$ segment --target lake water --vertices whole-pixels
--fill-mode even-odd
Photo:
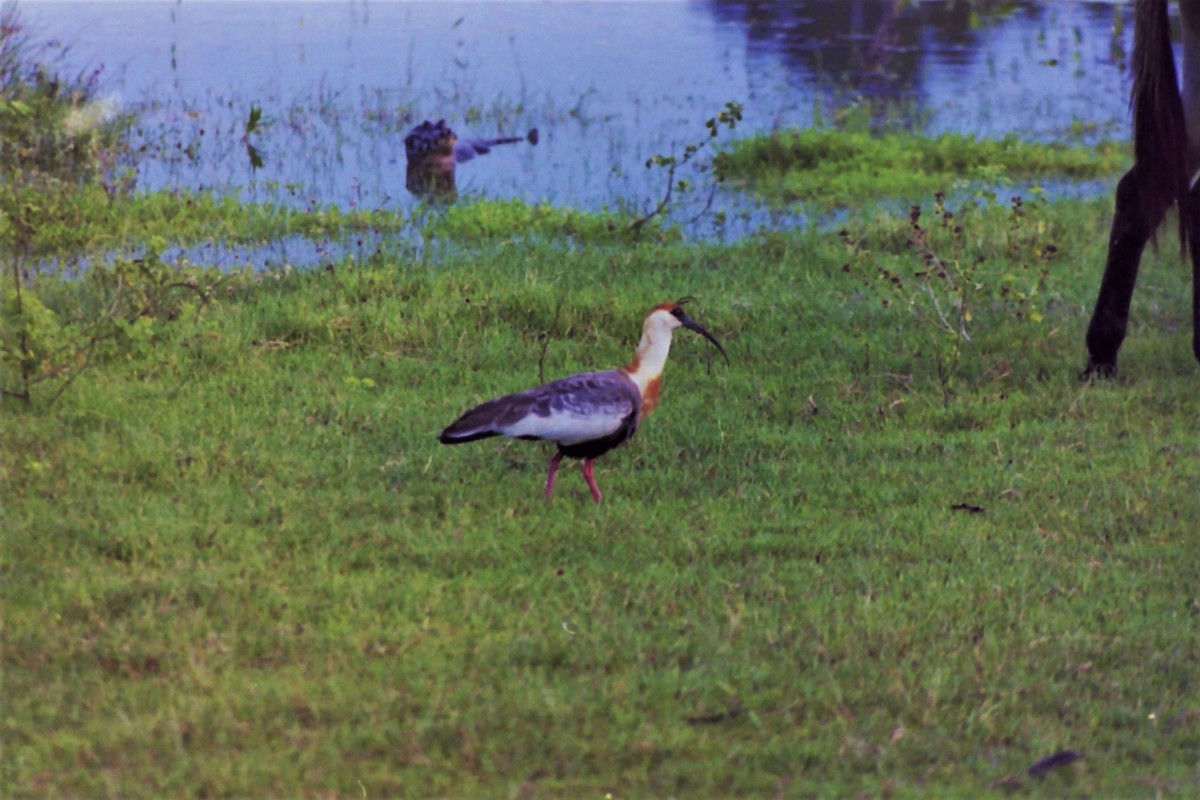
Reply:
[[[69,45],[61,64],[70,72],[101,67],[102,94],[140,112],[138,185],[142,188],[213,188],[256,200],[408,210],[417,201],[405,188],[404,133],[420,120],[444,118],[464,138],[540,132],[539,144],[505,145],[456,169],[457,194],[595,209],[651,209],[665,188],[663,171],[643,166],[654,154],[679,155],[687,144],[706,139],[704,123],[732,100],[744,105],[744,121],[718,140],[828,121],[859,106],[879,124],[902,122],[931,133],[958,131],[991,137],[1014,133],[1029,139],[1084,141],[1128,136],[1126,55],[1132,47],[1131,5],[1095,2],[1006,2],[982,13],[967,2],[872,0],[629,2],[59,2],[28,0],[19,5],[22,20],[35,36]],[[242,138],[251,107],[262,108],[264,124],[248,138],[263,156],[263,167],[252,169]],[[676,213],[681,219],[705,203],[708,193],[695,192]],[[717,205],[735,202],[721,193]]]

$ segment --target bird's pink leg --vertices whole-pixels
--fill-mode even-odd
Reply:
[[[595,480],[593,472],[593,466],[595,459],[588,459],[584,461],[583,470],[583,474],[590,488],[596,503],[600,503],[602,499],[602,494]]]
[[[553,494],[556,478],[556,474],[564,455],[560,450],[555,455],[550,462],[546,487],[545,494],[547,500],[551,499]]]

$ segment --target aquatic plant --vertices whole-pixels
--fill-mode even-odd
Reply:
[[[688,164],[718,136],[722,127],[733,130],[742,118],[743,108],[740,103],[729,101],[718,115],[709,119],[705,123],[708,134],[704,140],[686,145],[681,156],[658,154],[647,160],[645,166],[647,170],[655,168],[665,169],[667,173],[665,180],[666,186],[663,196],[653,209],[633,222],[630,227],[634,232],[639,231],[652,219],[665,212],[670,208],[674,194],[688,192],[692,187],[692,183],[684,179],[676,180],[677,170]],[[702,164],[696,168],[702,174],[711,172],[711,164]],[[717,190],[714,183],[711,191]]]
[[[844,207],[869,198],[880,197],[915,199],[955,187],[994,186],[1017,177],[1051,176],[1072,179],[1088,179],[1118,174],[1129,165],[1128,146],[1109,142],[1091,147],[1031,143],[1009,136],[994,141],[954,133],[934,137],[896,133],[880,135],[825,128],[783,132],[740,140],[714,159],[718,177],[733,185],[753,190],[778,202],[803,201],[826,207]]]

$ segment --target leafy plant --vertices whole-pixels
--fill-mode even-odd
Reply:
[[[51,45],[38,45],[31,41],[18,17],[15,4],[7,3],[0,7],[0,180],[6,183],[36,182],[39,176],[51,175],[62,179],[79,181],[95,178],[114,165],[123,154],[124,138],[130,119],[111,104],[96,96],[101,69],[72,78],[62,76],[51,67],[55,51]]]
[[[38,386],[47,386],[46,404],[54,403],[87,367],[127,354],[141,352],[154,343],[164,322],[194,316],[216,300],[218,289],[241,280],[241,275],[168,264],[160,257],[166,241],[158,240],[139,258],[118,260],[110,266],[94,265],[77,284],[56,283],[53,297],[41,295],[33,285],[15,279],[3,291],[3,319],[0,323],[0,394],[30,403]]]
[[[1044,317],[1038,306],[1047,284],[1051,263],[1059,249],[1047,239],[1047,225],[1031,213],[1021,197],[1014,197],[1001,241],[987,241],[969,236],[967,214],[960,216],[947,207],[944,193],[935,194],[932,224],[924,223],[921,206],[912,205],[907,220],[907,233],[903,248],[870,249],[863,240],[844,230],[839,233],[852,258],[842,269],[879,294],[883,308],[900,310],[916,321],[930,349],[944,405],[949,405],[961,376],[964,358],[983,312],[1041,323]],[[909,263],[899,264],[906,254],[919,260],[916,270]]]
[[[0,393],[30,402],[32,388],[44,382],[58,382],[54,400],[91,360],[98,348],[119,332],[114,326],[120,306],[103,316],[85,319],[56,310],[40,296],[23,270],[38,231],[46,225],[63,221],[79,187],[95,184],[113,164],[123,141],[124,126],[114,110],[95,98],[98,71],[85,78],[65,79],[44,63],[48,47],[36,48],[28,39],[11,3],[0,9],[0,247],[6,257],[0,290]]]
[[[264,164],[260,151],[250,140],[251,136],[265,126],[262,116],[262,109],[257,106],[252,106],[244,126],[244,131],[241,141],[245,146],[248,158],[252,169],[256,170],[262,168]]]
[[[709,135],[706,139],[686,146],[681,156],[659,154],[647,160],[645,164],[646,169],[663,169],[667,171],[665,192],[655,208],[632,223],[630,229],[638,232],[653,218],[666,212],[670,208],[674,193],[686,193],[693,188],[692,183],[685,179],[676,180],[676,172],[690,162],[719,135],[722,125],[732,131],[742,118],[743,110],[742,104],[730,101],[726,103],[724,109],[715,117],[709,119],[704,123]],[[702,165],[696,168],[702,173],[709,171],[712,165]],[[705,207],[706,211],[711,203],[712,197],[710,193],[709,203]],[[718,182],[722,179],[718,173]],[[711,189],[715,193],[716,185]]]

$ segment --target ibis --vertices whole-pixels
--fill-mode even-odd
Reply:
[[[603,499],[593,471],[596,458],[630,440],[659,402],[663,370],[675,328],[684,327],[701,335],[716,346],[728,364],[728,356],[718,340],[685,313],[682,305],[692,299],[685,297],[674,303],[664,303],[655,307],[645,320],[633,363],[620,369],[574,375],[525,391],[494,399],[472,408],[441,432],[438,441],[449,446],[497,436],[528,440],[547,440],[555,443],[558,449],[550,461],[545,492],[548,501],[553,495],[557,472],[564,457],[583,460],[582,473],[597,504]]]

